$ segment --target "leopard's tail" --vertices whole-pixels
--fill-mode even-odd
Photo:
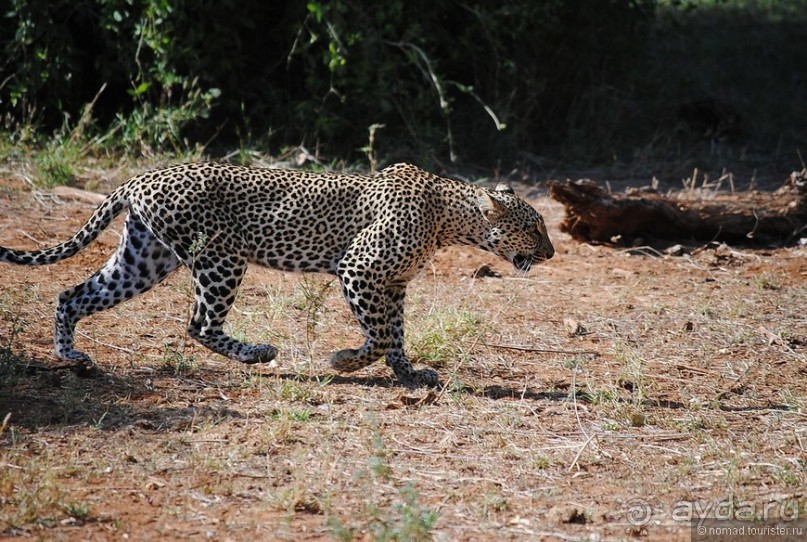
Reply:
[[[16,264],[34,266],[52,264],[73,256],[95,240],[102,231],[107,228],[115,217],[128,207],[128,200],[124,185],[113,192],[99,205],[81,229],[70,239],[54,247],[40,250],[29,251],[12,249],[0,246],[0,261]]]

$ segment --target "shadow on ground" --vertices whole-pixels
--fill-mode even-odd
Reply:
[[[30,429],[53,426],[85,425],[112,431],[134,426],[151,431],[171,432],[189,429],[196,419],[242,419],[245,415],[237,410],[223,406],[218,401],[202,399],[198,402],[175,405],[162,402],[162,392],[151,387],[150,378],[140,375],[120,375],[96,369],[90,373],[78,372],[73,367],[48,364],[45,360],[15,358],[13,362],[0,362],[0,418],[10,414],[9,423]],[[543,391],[521,387],[490,385],[483,388],[464,387],[453,391],[492,400],[544,401],[565,402],[574,400],[591,404],[593,400],[582,390],[577,390],[573,397],[568,388]],[[354,386],[389,389],[409,389],[386,377],[329,375],[327,382],[320,376],[309,376],[290,373],[272,374],[283,381],[314,383],[331,387]],[[726,412],[788,410],[788,405],[774,405],[734,407],[717,400],[713,407]],[[194,369],[194,387],[221,387],[215,380],[221,372]],[[680,402],[661,399],[646,398],[642,402],[644,407],[674,410],[685,409],[686,405]],[[163,372],[152,375],[177,380],[179,386],[188,379]],[[615,398],[620,402],[631,403],[631,398]],[[410,390],[426,395],[426,390]]]

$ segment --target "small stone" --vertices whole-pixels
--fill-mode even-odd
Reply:
[[[691,332],[693,331],[695,326],[693,322],[689,321],[686,321],[683,327],[683,331],[687,332]]]
[[[551,508],[547,513],[547,518],[550,524],[584,524],[588,522],[585,512],[577,507],[572,505],[559,505]]]
[[[492,269],[489,264],[484,264],[472,273],[472,278],[486,278],[484,277],[493,278],[501,278],[502,275],[498,272]]]
[[[686,254],[686,250],[681,244],[677,244],[670,247],[665,250],[665,254],[676,257],[682,256]]]
[[[583,335],[587,333],[587,329],[579,322],[573,319],[567,318],[563,320],[563,324],[567,329],[572,336],[576,336]]]

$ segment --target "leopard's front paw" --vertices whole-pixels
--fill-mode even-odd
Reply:
[[[431,369],[423,369],[414,371],[410,380],[414,386],[421,387],[421,386],[436,387],[440,386],[439,376],[437,372]]]
[[[432,369],[426,368],[419,370],[412,369],[410,364],[409,370],[399,370],[395,371],[397,379],[405,386],[414,388],[426,386],[429,387],[438,387],[441,385],[439,379],[438,373]]]
[[[358,355],[358,350],[352,349],[344,349],[333,353],[330,362],[332,368],[339,372],[353,372],[365,366],[362,362]]]
[[[59,366],[65,368],[72,370],[77,376],[91,378],[101,375],[101,371],[93,362],[89,355],[74,349],[58,352],[57,355],[64,363]]]
[[[388,365],[393,371],[398,380],[404,385],[410,387],[418,387],[425,386],[436,387],[440,386],[438,373],[432,369],[427,368],[416,370],[407,358],[399,355],[388,355],[386,361]]]
[[[268,345],[257,345],[246,349],[242,357],[243,358],[238,360],[248,364],[268,363],[273,361],[277,355],[278,351],[276,347],[266,344]]]
[[[83,352],[75,349],[63,350],[57,349],[56,356],[64,361],[72,364],[90,366],[94,365],[94,364],[90,356]]]

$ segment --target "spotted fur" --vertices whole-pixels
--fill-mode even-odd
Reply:
[[[364,332],[365,342],[360,348],[335,351],[330,362],[335,370],[351,373],[385,357],[397,378],[407,385],[438,385],[437,373],[429,369],[415,370],[404,354],[404,302],[407,285],[440,247],[457,244],[477,246],[503,257],[524,272],[535,262],[552,258],[554,251],[541,216],[503,184],[494,190],[435,176],[409,164],[395,164],[372,176],[249,168],[225,164],[204,163],[177,166],[136,176],[115,190],[71,239],[55,247],[36,251],[23,251],[0,247],[0,261],[26,265],[52,264],[76,254],[94,240],[121,211],[128,210],[120,244],[112,257],[84,282],[61,293],[55,317],[55,352],[59,358],[92,365],[89,356],[74,348],[74,329],[79,320],[149,290],[182,264],[191,270],[194,288],[194,310],[187,332],[210,350],[245,363],[269,362],[278,352],[273,345],[248,345],[224,334],[223,325],[249,262],[286,271],[331,273],[339,278],[343,294]]]

